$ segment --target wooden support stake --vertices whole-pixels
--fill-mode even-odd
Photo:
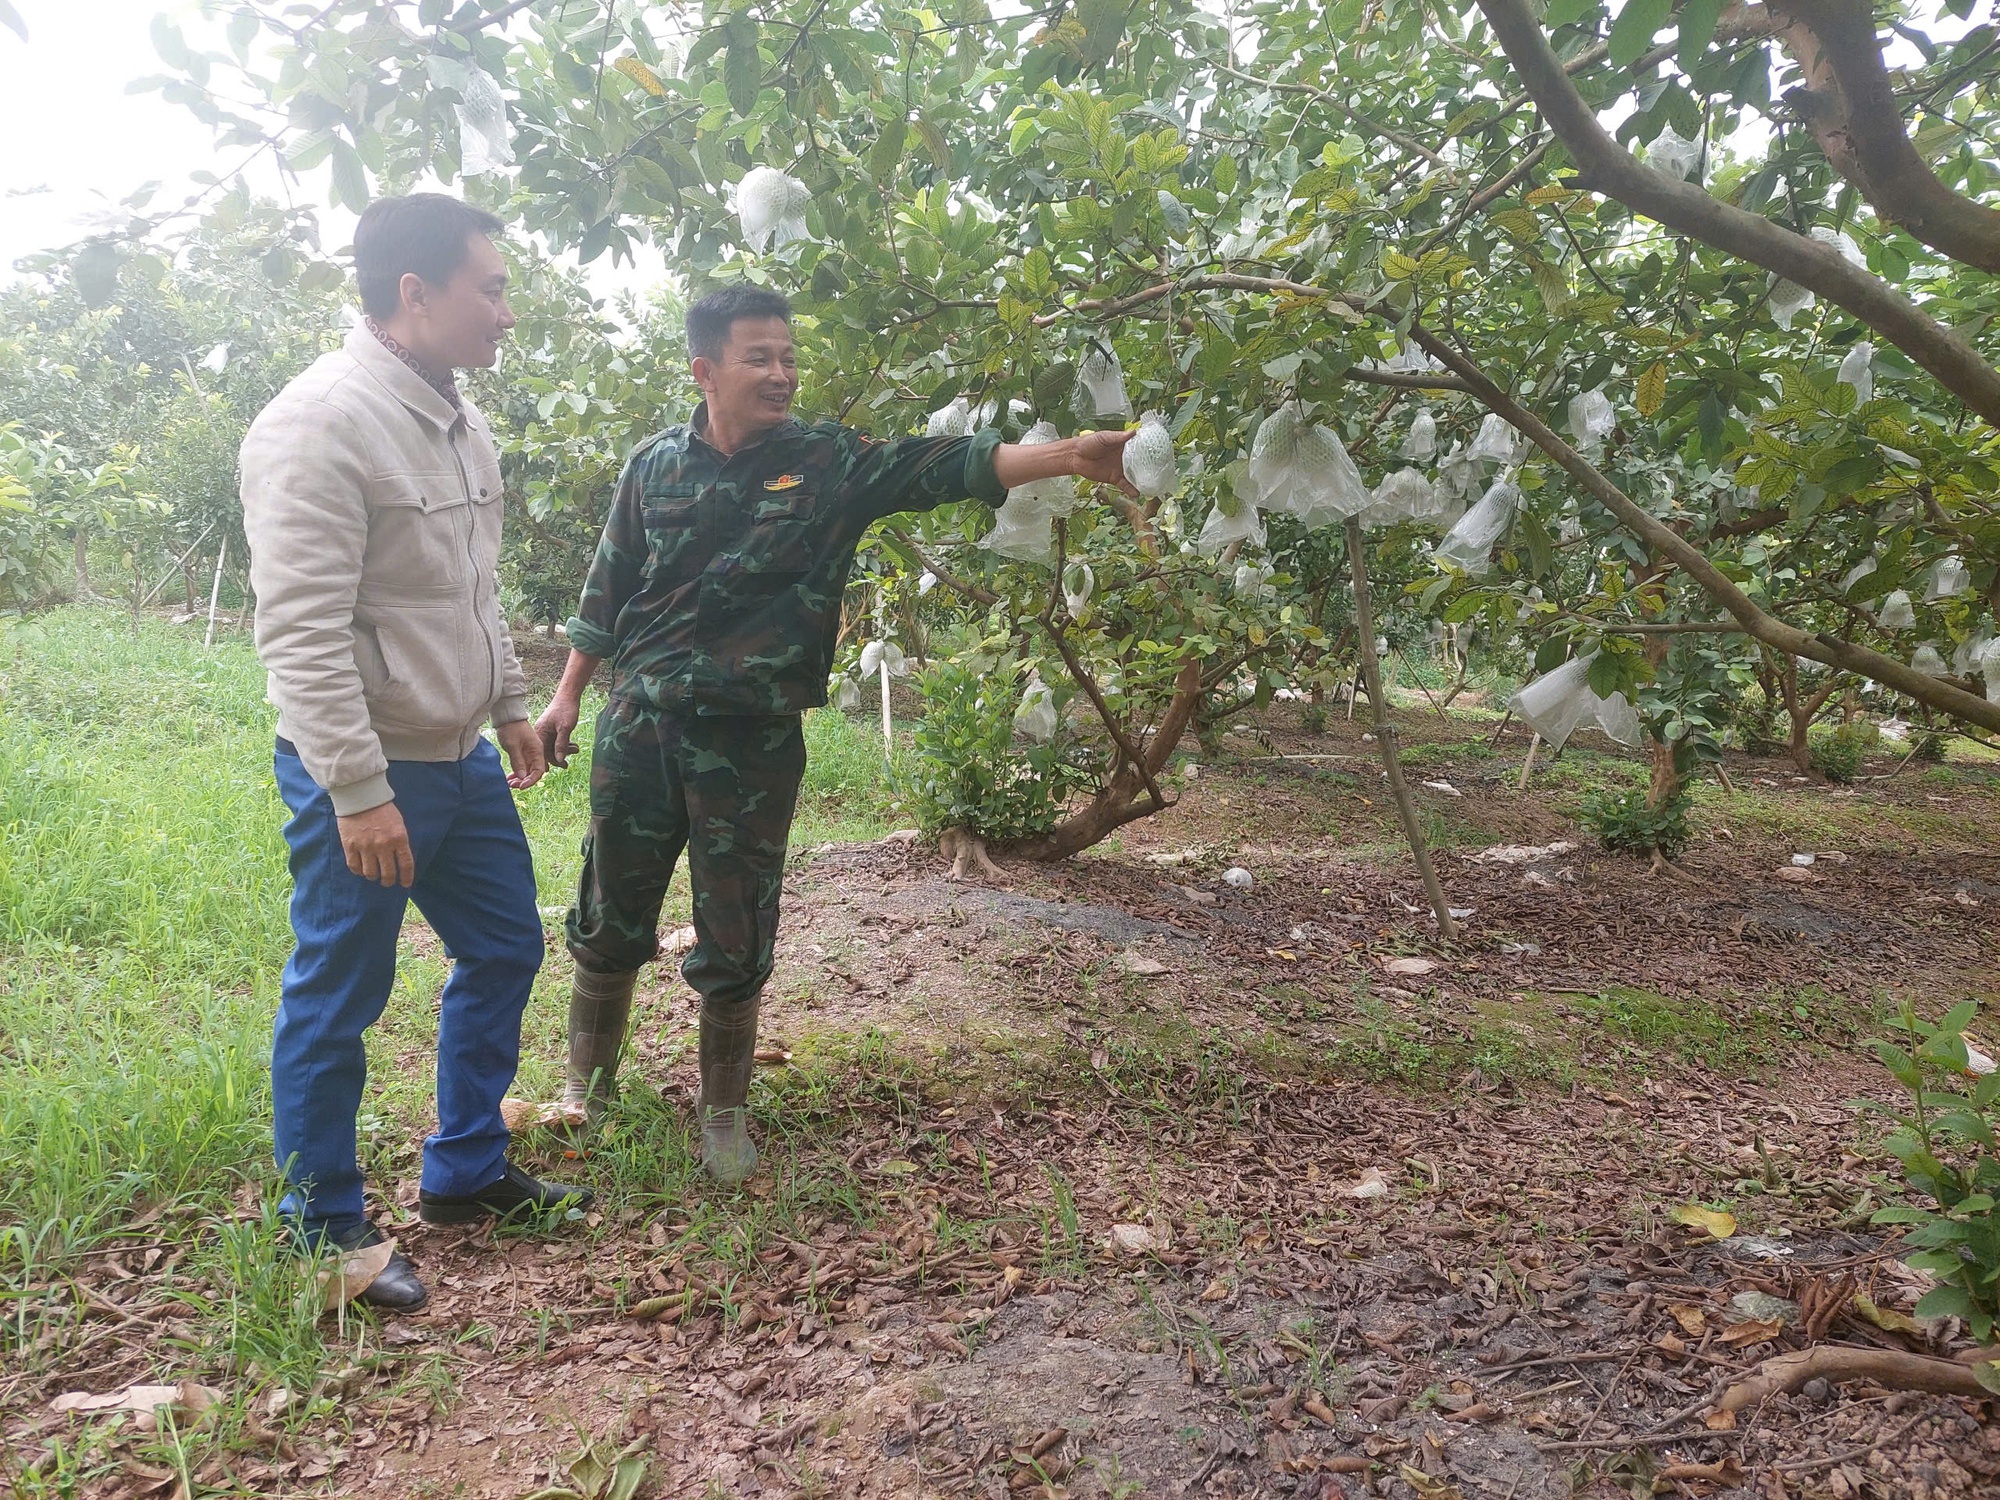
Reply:
[[[884,634],[886,615],[886,590],[878,588],[876,611],[877,640],[883,642],[885,647],[879,669],[881,700],[881,718],[884,747],[885,765],[893,765],[893,739],[891,697],[891,676],[886,656],[886,641]]]
[[[1525,790],[1533,770],[1538,750],[1542,742],[1538,732],[1533,734],[1517,783],[1517,790]]]
[[[225,534],[218,552],[218,558],[213,580],[204,640],[204,648],[212,647],[214,640],[220,589],[227,553],[228,538]]]
[[[1375,633],[1360,522],[1351,516],[1346,520],[1346,542],[1354,589],[1361,664],[1374,716],[1374,731],[1392,795],[1428,897],[1432,905],[1442,940],[1452,941],[1458,933],[1431,857],[1402,770],[1395,728],[1390,721],[1373,648]]]

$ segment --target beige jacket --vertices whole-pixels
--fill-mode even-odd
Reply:
[[[354,814],[394,799],[386,774],[389,760],[446,761],[466,757],[489,718],[498,725],[527,718],[525,680],[498,603],[496,573],[501,537],[501,475],[490,428],[468,402],[462,414],[364,328],[355,328],[339,351],[327,354],[288,385],[256,418],[241,449],[242,497],[256,605],[255,638],[279,715],[278,732],[294,743],[308,773],[330,793],[337,814]]]

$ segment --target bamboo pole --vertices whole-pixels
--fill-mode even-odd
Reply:
[[[1377,745],[1404,830],[1435,915],[1442,940],[1451,941],[1457,934],[1446,897],[1437,874],[1402,771],[1396,731],[1390,720],[1374,651],[1375,630],[1359,520],[1351,516],[1346,520],[1346,542],[1354,591],[1362,673],[1370,696]]]

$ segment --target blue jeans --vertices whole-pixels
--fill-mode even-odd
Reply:
[[[407,905],[413,899],[455,962],[441,999],[436,1086],[438,1130],[425,1140],[421,1186],[450,1196],[476,1192],[501,1176],[509,1137],[498,1108],[518,1068],[521,1021],[544,951],[531,855],[496,748],[484,740],[461,762],[391,762],[388,774],[415,858],[415,885],[385,888],[348,870],[331,801],[282,738],[273,759],[279,790],[292,815],[284,829],[294,887],[290,914],[297,944],[283,974],[272,1056],[275,1155],[293,1188],[282,1206],[302,1233],[339,1232],[364,1218],[363,1183],[356,1156],[356,1121],[366,1074],[363,1032],[382,1014],[393,986],[398,941]]]

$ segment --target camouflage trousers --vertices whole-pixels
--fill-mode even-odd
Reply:
[[[697,943],[682,962],[682,977],[706,1002],[732,1007],[755,999],[772,971],[786,845],[806,758],[798,716],[701,716],[614,698],[598,718],[592,767],[591,812],[576,903],[566,919],[568,946],[581,968],[612,973],[636,970],[657,955],[660,908],[681,853],[687,853]]]

